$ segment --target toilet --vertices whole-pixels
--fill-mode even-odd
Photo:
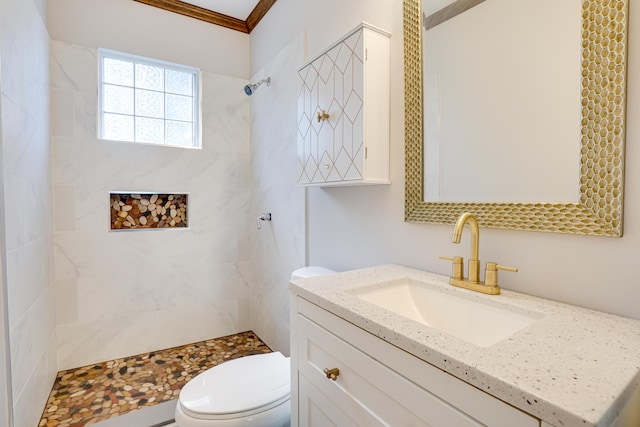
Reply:
[[[220,364],[198,375],[186,384],[180,392],[175,414],[175,420],[179,427],[200,427],[209,426],[224,427],[247,426],[264,426],[285,427],[290,425],[290,359],[277,352],[243,357]]]
[[[179,427],[290,427],[290,359],[279,352],[242,357],[220,364],[205,371],[195,377],[182,388],[176,407],[175,420]],[[334,273],[334,271],[321,267],[306,267],[293,271],[291,280]]]

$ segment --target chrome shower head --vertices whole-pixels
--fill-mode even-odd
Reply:
[[[267,77],[266,79],[263,79],[254,84],[249,84],[244,87],[244,91],[246,95],[251,96],[253,93],[261,84],[266,83],[267,86],[270,86],[271,82],[271,78]]]

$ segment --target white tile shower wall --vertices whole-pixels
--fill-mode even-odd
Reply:
[[[288,288],[291,272],[305,264],[305,189],[297,185],[296,176],[297,159],[296,154],[297,137],[296,133],[298,81],[297,69],[304,63],[304,36],[299,36],[293,40],[259,71],[254,76],[254,81],[271,76],[272,82],[270,87],[262,86],[251,98],[252,105],[251,126],[251,147],[252,195],[251,212],[255,217],[263,212],[271,212],[273,220],[269,223],[265,222],[260,230],[254,225],[251,235],[251,256],[252,264],[251,285],[253,290],[251,315],[253,330],[273,349],[289,355],[289,329]],[[277,120],[272,119],[277,110]]]
[[[248,228],[255,224],[250,218],[249,157],[249,100],[241,91],[247,81],[202,71],[202,150],[184,149],[103,141],[96,138],[97,49],[56,41],[51,42],[52,123],[55,224],[55,268],[58,316],[59,368],[63,369],[234,333],[250,329]],[[117,233],[108,232],[108,191],[136,191],[189,192],[190,229]]]
[[[49,37],[45,21],[46,0],[15,1],[0,0],[0,55],[2,64],[0,86],[0,109],[2,113],[2,164],[5,222],[3,247],[6,252],[6,279],[10,345],[12,402],[15,426],[36,426],[57,371],[53,258],[53,242],[51,156],[49,128]]]

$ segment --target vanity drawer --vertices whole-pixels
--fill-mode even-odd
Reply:
[[[441,425],[465,427],[476,427],[481,425],[414,384],[322,328],[301,315],[298,331],[301,335],[299,341],[301,388],[306,380],[310,382],[359,426],[396,426],[405,425],[418,426]],[[323,372],[325,368],[338,368],[340,372],[335,381],[328,379]],[[429,419],[428,423],[420,418]]]
[[[338,410],[324,411],[348,417],[350,422],[341,422],[337,425],[382,426],[452,426],[461,427],[484,426],[499,426],[540,427],[540,421],[395,347],[326,311],[298,297],[298,314],[295,319],[296,327],[298,381],[300,390],[300,427],[313,426],[313,394],[318,398],[318,394]],[[335,381],[327,378],[323,370],[339,368],[339,374]]]

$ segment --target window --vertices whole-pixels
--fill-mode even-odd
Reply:
[[[200,104],[199,99],[200,85],[199,81],[200,73],[199,69],[112,51],[100,49],[99,54],[100,67],[99,102],[99,135],[101,139],[197,148],[201,147],[199,131]]]

